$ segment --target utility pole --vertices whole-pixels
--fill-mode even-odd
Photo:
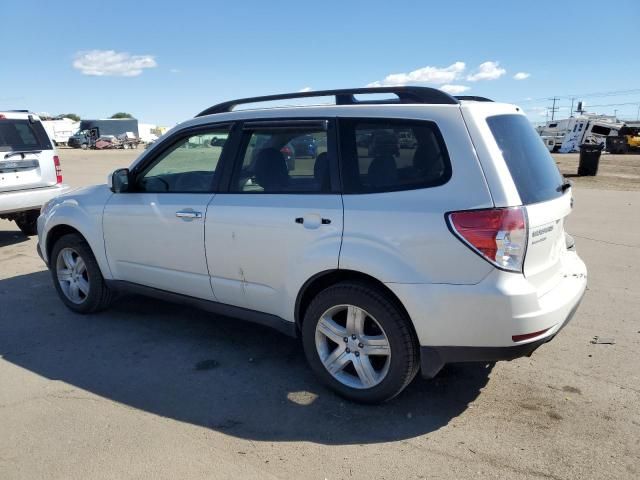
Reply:
[[[559,99],[557,97],[553,97],[553,104],[551,108],[551,121],[553,121],[554,120],[555,112],[559,111],[558,110],[557,106],[556,108],[556,103]]]
[[[576,99],[577,98],[573,97],[572,96],[571,101],[570,118],[573,117],[573,113],[574,109],[573,111],[574,102]]]

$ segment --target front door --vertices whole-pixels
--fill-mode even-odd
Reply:
[[[213,289],[219,301],[293,320],[295,298],[303,283],[318,271],[337,269],[342,233],[342,199],[338,189],[337,166],[332,123],[324,120],[306,121],[246,122],[243,127],[243,137],[228,193],[217,194],[209,206],[205,228],[207,256]]]
[[[207,207],[214,195],[218,166],[229,131],[227,127],[197,131],[179,138],[135,173],[131,191],[113,194],[105,208],[103,221],[106,252],[112,273],[116,279],[204,299],[215,300],[210,284],[206,261],[204,230]]]

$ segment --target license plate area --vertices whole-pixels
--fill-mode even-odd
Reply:
[[[0,162],[0,173],[15,172],[23,170],[27,170],[34,169],[39,167],[39,160],[4,160]]]

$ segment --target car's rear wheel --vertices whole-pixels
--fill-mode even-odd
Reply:
[[[39,210],[29,210],[31,211],[22,212],[15,218],[15,222],[24,235],[30,236],[37,235],[37,220],[39,216],[40,212]]]
[[[305,353],[313,370],[325,383],[342,396],[364,403],[377,403],[386,401],[398,395],[412,380],[418,371],[419,363],[417,343],[408,319],[396,302],[383,292],[366,284],[346,282],[337,284],[323,291],[311,302],[304,316],[302,330]]]
[[[68,234],[63,236],[54,244],[50,257],[50,269],[56,289],[60,297],[67,307],[78,313],[92,313],[106,308],[112,300],[112,294],[105,282],[95,258],[87,242],[79,234]]]

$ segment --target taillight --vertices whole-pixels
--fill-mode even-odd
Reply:
[[[447,218],[452,231],[465,243],[484,258],[494,265],[502,269],[517,272],[522,272],[528,237],[526,215],[523,207],[514,207],[512,208],[501,208],[453,212],[448,214]]]
[[[59,158],[56,154],[53,158],[54,162],[56,177],[56,182],[57,184],[61,184],[63,182],[62,171]]]

